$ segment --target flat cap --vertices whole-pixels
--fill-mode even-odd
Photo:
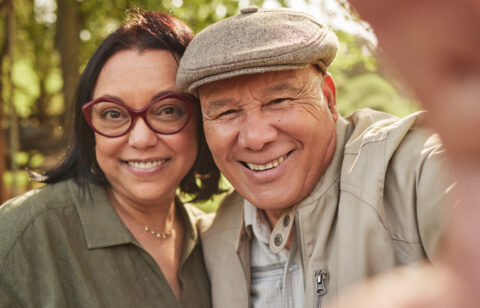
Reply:
[[[338,40],[335,34],[326,26],[308,14],[288,9],[262,9],[255,7],[249,7],[241,10],[240,14],[227,18],[204,29],[192,40],[181,59],[177,75],[177,86],[184,91],[193,93],[196,88],[207,83],[247,74],[297,69],[305,67],[311,64],[316,64],[324,73],[334,59],[338,46]]]

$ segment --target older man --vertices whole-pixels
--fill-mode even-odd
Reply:
[[[177,78],[179,87],[200,97],[206,137],[217,165],[236,190],[221,206],[211,227],[203,236],[204,251],[212,285],[214,306],[219,307],[316,307],[350,284],[395,266],[431,257],[437,245],[448,184],[443,180],[445,171],[441,157],[442,150],[436,136],[418,126],[422,114],[414,114],[403,119],[370,110],[359,110],[345,119],[337,113],[335,85],[327,70],[335,56],[338,42],[333,32],[309,15],[285,9],[246,8],[238,15],[224,20],[205,29],[192,41],[181,61]]]

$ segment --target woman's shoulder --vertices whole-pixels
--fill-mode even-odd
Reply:
[[[69,188],[68,190],[69,181],[63,181],[55,184],[48,184],[39,188],[31,190],[23,194],[6,201],[3,205],[0,206],[0,219],[2,220],[7,216],[21,214],[24,216],[29,213],[35,214],[49,208],[65,203],[69,196]]]
[[[6,254],[20,237],[23,232],[33,223],[42,219],[46,219],[46,214],[53,210],[60,209],[74,204],[69,199],[68,181],[52,184],[48,184],[40,188],[35,189],[9,200],[0,206],[0,260]]]

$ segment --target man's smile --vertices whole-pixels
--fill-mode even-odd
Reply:
[[[293,151],[291,151],[286,154],[266,163],[261,164],[249,162],[245,162],[241,161],[242,164],[249,169],[255,171],[263,171],[267,170],[272,169],[280,165]]]

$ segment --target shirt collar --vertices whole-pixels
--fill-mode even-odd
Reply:
[[[73,180],[69,180],[68,186],[78,212],[81,224],[87,245],[88,249],[93,249],[127,244],[131,243],[140,246],[138,242],[121,220],[108,198],[105,187],[91,183],[87,183],[85,190]],[[180,201],[176,199],[176,204],[179,209],[184,228],[184,243],[182,259],[185,259],[193,249],[198,241],[198,233],[196,228],[193,224],[194,218],[192,212],[186,209]]]
[[[77,209],[87,245],[89,249],[99,248],[119,245],[129,243],[136,243],[136,240],[123,223],[108,199],[107,193],[105,187],[91,183],[86,184],[85,189],[80,185],[76,184],[73,180],[70,180],[69,189],[72,195],[72,200],[75,200],[75,205]]]
[[[248,201],[249,200],[244,199],[244,214],[245,226],[246,228],[251,227],[254,236],[260,241],[266,244],[270,243],[269,242],[269,238],[271,233],[271,229],[269,224],[262,210],[257,208]]]

